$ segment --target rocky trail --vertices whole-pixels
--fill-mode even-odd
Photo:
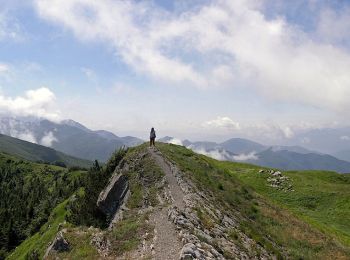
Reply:
[[[159,211],[155,211],[152,216],[157,220],[154,221],[157,238],[155,245],[155,259],[222,259],[229,258],[250,259],[254,258],[258,259],[271,259],[271,256],[261,247],[237,229],[236,222],[233,217],[223,214],[219,209],[214,206],[209,194],[205,194],[196,187],[190,180],[186,179],[184,175],[175,164],[168,161],[157,149],[148,149],[152,156],[165,174],[166,183],[165,192],[169,194],[170,201],[167,207]],[[235,232],[236,236],[240,236],[241,244],[238,246],[229,239],[229,232]],[[170,254],[166,252],[175,252]]]
[[[105,189],[101,192],[97,205],[103,213],[114,216],[107,230],[89,228],[92,239],[90,244],[96,248],[100,259],[217,259],[275,259],[265,249],[240,230],[237,216],[231,211],[227,211],[215,201],[215,196],[208,191],[203,191],[182,172],[175,163],[169,160],[156,148],[145,148],[119,164]],[[131,235],[126,232],[122,241],[116,239],[118,232],[124,228],[123,224],[132,218],[136,221],[125,225],[140,225]],[[120,253],[121,248],[125,249],[130,241],[138,244]],[[143,195],[136,196],[138,192],[134,187],[139,187]],[[159,172],[159,178],[155,177],[155,167]],[[149,163],[153,167],[147,168]],[[140,184],[135,186],[135,181]],[[136,203],[134,198],[139,198]]]
[[[174,206],[179,208],[183,208],[183,199],[184,195],[176,180],[175,176],[173,175],[169,166],[164,160],[160,153],[155,150],[151,148],[149,150],[155,160],[165,174],[166,185],[164,191],[168,198],[166,202],[160,197],[160,205],[162,208],[154,211],[150,217],[151,224],[155,225],[154,226],[154,251],[153,256],[157,259],[179,259],[180,253],[182,246],[174,226],[168,219],[168,208]]]

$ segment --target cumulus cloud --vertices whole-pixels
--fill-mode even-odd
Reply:
[[[49,131],[49,132],[45,134],[42,138],[40,142],[40,144],[45,146],[50,147],[52,146],[53,142],[57,142],[58,141],[56,137],[55,137],[53,132],[51,131]]]
[[[200,87],[208,87],[220,85],[233,86],[240,85],[250,87],[270,99],[298,102],[313,106],[337,110],[349,106],[350,86],[350,75],[348,71],[350,64],[350,55],[348,50],[337,45],[315,40],[313,32],[307,32],[287,21],[284,17],[268,18],[264,13],[263,2],[255,0],[230,0],[206,1],[199,7],[181,12],[171,12],[156,6],[155,2],[95,0],[35,0],[37,10],[40,16],[50,21],[60,24],[69,29],[82,41],[101,41],[110,44],[124,62],[136,71],[156,79]],[[334,14],[324,14],[318,30],[325,36],[328,32],[343,37],[349,37],[347,13],[343,15],[345,23],[337,23],[337,31],[331,31]]]
[[[55,94],[47,88],[43,87],[38,89],[26,91],[24,96],[12,97],[8,97],[0,94],[0,112],[16,116],[33,116],[37,117],[46,118],[56,122],[60,120],[60,113],[54,109],[55,101]]]
[[[253,152],[245,154],[243,153],[244,154],[234,155],[233,158],[234,160],[239,161],[255,160],[259,159],[257,158],[259,157],[255,154],[257,153],[253,151]]]
[[[168,140],[167,143],[175,144],[176,145],[181,145],[182,147],[183,143],[180,139],[176,138],[171,138],[173,139]]]
[[[237,130],[240,129],[240,125],[239,123],[232,120],[231,118],[223,116],[223,117],[220,116],[216,118],[217,119],[206,121],[203,125],[205,126],[217,128],[221,128]]]
[[[28,131],[27,132],[19,133],[15,136],[13,136],[13,137],[29,142],[34,143],[36,144],[37,142],[34,136],[34,134]]]
[[[188,148],[192,150],[197,153],[202,154],[215,159],[218,160],[224,161],[225,160],[232,160],[233,158],[228,152],[222,149],[212,149],[208,150],[203,148],[192,146],[190,146],[186,148]]]
[[[314,127],[311,125],[303,125],[302,123],[298,124],[290,125],[280,125],[270,121],[265,122],[249,124],[241,127],[242,132],[248,137],[253,137],[261,139],[261,140],[266,139],[270,141],[274,141],[293,138],[297,134],[295,133],[305,129],[310,129]]]

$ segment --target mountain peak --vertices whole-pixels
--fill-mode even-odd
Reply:
[[[90,132],[92,131],[80,123],[77,122],[71,119],[67,119],[65,120],[64,120],[60,123],[62,124],[78,128],[85,131]]]

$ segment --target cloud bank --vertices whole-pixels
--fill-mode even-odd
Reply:
[[[234,121],[230,118],[225,116],[223,117],[220,116],[216,118],[217,119],[206,121],[203,125],[208,127],[219,128],[229,129],[234,130],[238,130],[240,129],[240,125],[239,123]]]
[[[60,120],[60,112],[54,109],[56,96],[47,88],[43,87],[38,89],[33,90],[29,90],[25,92],[24,96],[8,97],[0,94],[0,113],[15,116],[33,116],[41,118],[45,118],[57,122]]]
[[[258,155],[257,157],[256,152],[250,152],[252,153],[245,154],[241,154],[233,156],[233,159],[237,161],[241,161],[256,160],[258,159]]]
[[[50,147],[52,146],[53,142],[57,142],[59,140],[53,135],[55,134],[51,131],[47,133],[42,137],[42,138],[40,142],[41,145],[45,146]]]
[[[247,154],[243,154],[235,155],[231,154],[224,149],[220,148],[206,149],[206,148],[202,146],[198,146],[191,144],[185,147],[197,153],[208,156],[217,160],[224,161],[229,161],[227,160],[234,161],[238,161],[257,160],[258,158],[255,151]],[[172,138],[168,140],[165,142],[177,145],[183,145],[183,143],[180,139],[176,138]]]
[[[198,7],[181,12],[172,12],[157,6],[154,2],[95,0],[35,0],[35,6],[40,17],[64,27],[73,32],[76,37],[83,41],[99,41],[110,45],[123,62],[136,71],[153,79],[164,81],[170,84],[178,84],[206,88],[224,86],[228,87],[243,86],[248,87],[269,99],[307,104],[308,105],[337,111],[349,107],[350,87],[350,57],[349,50],[340,45],[339,41],[350,38],[346,23],[336,21],[337,13],[330,11],[323,14],[316,32],[303,31],[300,26],[294,25],[282,16],[270,18],[266,15],[262,1],[252,0],[227,0],[207,1]],[[347,22],[349,12],[344,11],[341,18]],[[336,31],[328,30],[335,27]]]

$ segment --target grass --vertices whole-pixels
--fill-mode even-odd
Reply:
[[[267,185],[267,175],[258,174],[259,167],[243,163],[221,162],[195,153],[181,146],[162,144],[158,144],[158,148],[171,160],[176,162],[182,171],[203,190],[212,192],[219,207],[241,216],[239,228],[251,238],[278,258],[305,259],[350,259],[350,250],[348,240],[350,236],[349,207],[350,190],[349,177],[329,172],[289,172],[283,173],[292,180],[294,192],[286,192],[273,189]],[[234,241],[237,240],[234,235],[230,238]]]
[[[93,260],[98,258],[99,256],[97,249],[92,245],[91,246],[92,231],[87,229],[86,227],[84,228],[78,227],[80,228],[68,228],[66,233],[64,235],[65,239],[69,242],[70,246],[70,250],[67,252],[63,252],[58,254],[56,253],[48,257],[48,259],[78,259],[76,260],[84,259]]]
[[[123,220],[119,221],[113,228],[112,234],[110,236],[113,246],[114,253],[119,256],[126,252],[136,249],[141,242],[142,237],[145,233],[152,234],[153,228],[148,223],[149,213],[143,213],[139,214],[139,210],[145,206],[146,202],[151,206],[155,206],[158,202],[157,195],[159,188],[155,186],[163,177],[164,175],[159,167],[150,156],[148,153],[141,160],[132,171],[128,172],[127,174],[130,186],[130,196],[127,203],[128,211],[124,212]],[[145,145],[134,148],[131,148],[125,158],[128,160],[138,157],[138,154],[142,153],[145,148]]]
[[[47,223],[43,225],[39,232],[30,237],[20,244],[10,256],[6,259],[12,260],[10,259],[16,260],[25,259],[29,258],[32,254],[37,255],[39,259],[42,259],[48,246],[49,242],[53,241],[57,233],[59,224],[64,222],[66,213],[65,207],[68,201],[68,199],[58,205],[52,212]]]
[[[150,206],[156,206],[158,202],[157,195],[160,188],[155,186],[164,176],[161,170],[149,155],[145,155],[136,166],[134,170],[127,173],[129,180],[131,193],[127,205],[129,210],[124,213],[124,219],[117,223],[112,231],[101,231],[109,237],[112,244],[112,250],[117,256],[136,248],[140,243],[143,234],[147,233],[151,234],[153,229],[148,223],[148,213],[139,214],[139,210],[144,206],[146,200]],[[52,212],[47,223],[42,227],[40,231],[27,239],[10,255],[9,259],[25,259],[36,258],[41,259],[44,255],[49,243],[53,241],[58,231],[58,224],[64,222],[68,213],[66,209],[68,199],[55,208]],[[74,227],[71,223],[66,223],[65,226],[67,231],[63,234],[71,246],[71,250],[67,252],[57,253],[49,257],[53,259],[57,257],[65,259],[95,259],[99,257],[97,250],[90,242],[94,231],[84,227]],[[38,172],[51,170],[54,171],[67,171],[66,169],[55,166],[49,166],[28,162],[24,162],[22,167],[28,167],[32,169],[30,174],[33,174],[33,169]],[[141,146],[129,150],[125,156],[126,160],[132,160],[142,152],[145,147]],[[78,171],[74,172],[70,172],[67,176],[72,182],[80,177],[83,171]],[[76,196],[84,196],[84,189],[81,188],[76,191]],[[16,159],[5,155],[6,159]],[[42,178],[52,178],[48,174]]]
[[[342,175],[334,172],[318,171],[296,171],[284,172],[283,175],[289,177],[292,182],[294,192],[285,192],[274,189],[266,184],[267,174],[261,174],[255,169],[245,172],[235,170],[234,164],[227,162],[216,162],[219,166],[229,170],[232,175],[236,176],[243,182],[251,186],[260,194],[282,207],[286,208],[302,219],[322,232],[330,234],[347,246],[350,247],[350,213],[350,175]]]
[[[212,220],[210,216],[206,213],[205,209],[196,208],[197,215],[199,219],[202,223],[205,228],[209,230],[214,227],[215,223]]]
[[[157,195],[160,189],[154,185],[160,182],[164,176],[164,174],[158,165],[154,161],[149,154],[142,158],[142,162],[139,163],[134,170],[127,173],[128,178],[131,192],[131,196],[128,201],[127,206],[132,209],[142,207],[144,202],[147,201],[148,204],[155,207],[158,203]],[[142,145],[135,148],[131,148],[127,155],[126,154],[126,159],[131,158],[144,151],[146,145]]]
[[[123,220],[119,221],[113,229],[112,233],[110,236],[115,254],[119,256],[126,252],[132,251],[132,250],[137,248],[140,243],[141,243],[142,235],[146,233],[151,233],[152,231],[151,227],[147,224],[148,214],[139,215],[135,214],[128,214]]]

